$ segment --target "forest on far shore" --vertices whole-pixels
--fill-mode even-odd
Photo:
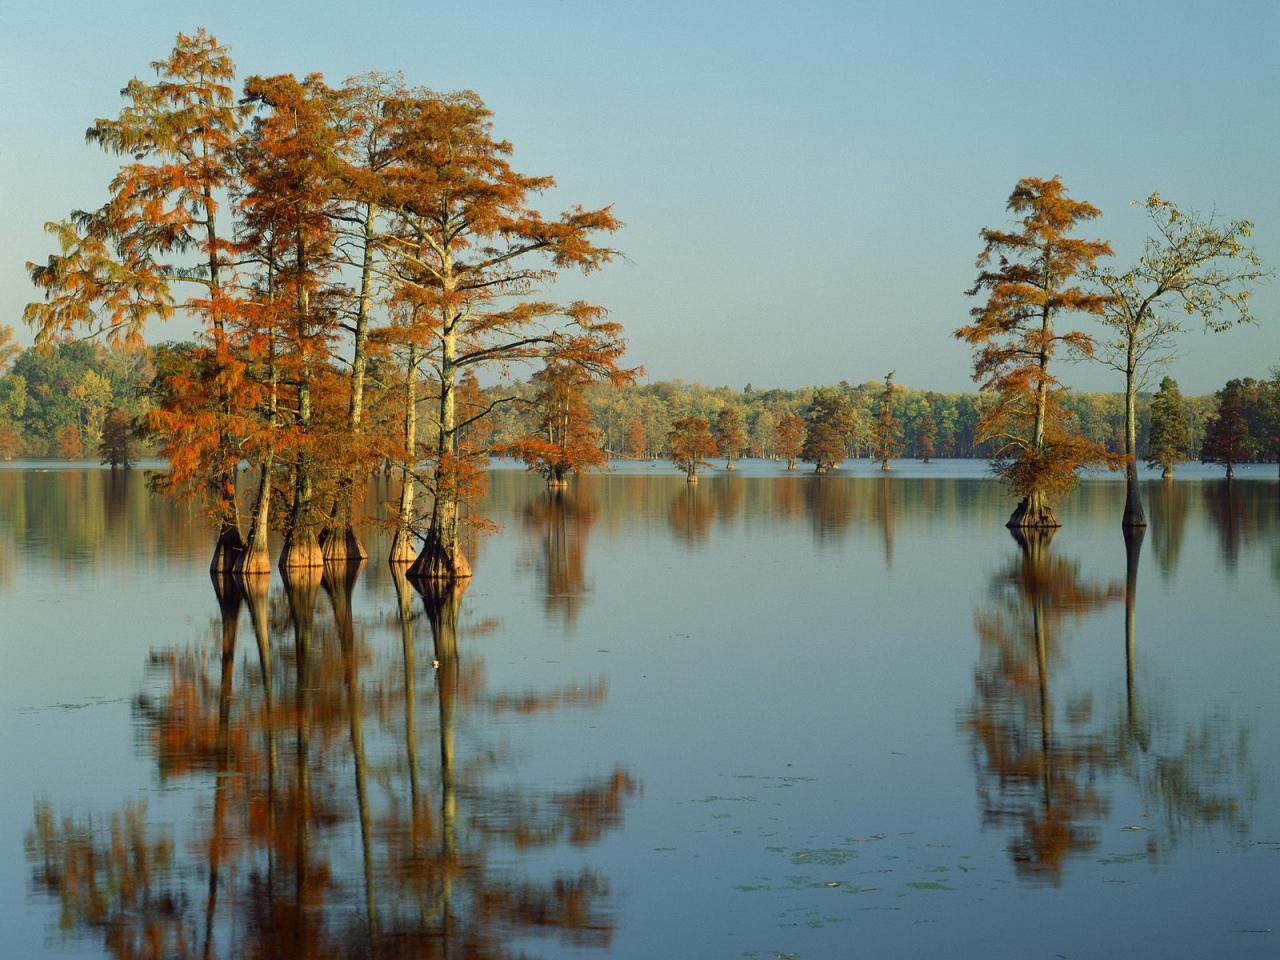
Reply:
[[[157,366],[190,350],[190,344],[166,343],[151,347],[103,346],[91,341],[55,343],[48,349],[12,349],[0,361],[0,458],[97,459],[107,418],[114,411],[129,423],[139,456],[153,452],[140,426],[154,399]],[[778,422],[788,414],[803,416],[819,389],[839,392],[854,413],[848,456],[872,456],[877,400],[883,389],[883,381],[786,389],[746,386],[740,390],[691,381],[671,380],[617,387],[599,383],[587,389],[586,400],[602,444],[612,458],[664,458],[672,422],[693,415],[714,423],[723,411],[737,408],[745,428],[741,456],[778,458]],[[983,400],[979,393],[947,393],[900,385],[893,390],[893,416],[898,426],[901,457],[918,458],[925,454],[923,435],[932,430],[933,458],[982,458],[991,455],[989,446],[974,441]],[[1124,399],[1122,394],[1071,391],[1064,401],[1085,437],[1117,452],[1124,450]],[[1217,395],[1183,397],[1187,420],[1185,459],[1198,459],[1206,425],[1216,409]],[[529,433],[534,414],[530,404],[515,402],[495,410],[492,442],[499,447]],[[1278,380],[1242,380],[1246,422],[1258,421],[1252,436],[1263,438],[1268,396]],[[484,400],[513,396],[531,401],[538,388],[527,380],[472,387]],[[1148,455],[1152,390],[1138,394],[1139,459]],[[419,395],[421,408],[429,410],[439,393],[424,379]],[[374,416],[400,417],[393,404],[374,404]],[[1252,458],[1269,461],[1275,454],[1258,442]],[[393,383],[378,391],[379,371],[373,364],[374,394],[392,391]]]

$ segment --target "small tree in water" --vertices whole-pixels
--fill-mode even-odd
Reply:
[[[688,416],[675,421],[667,437],[668,454],[673,464],[686,472],[688,482],[697,483],[697,467],[707,465],[706,457],[713,455],[717,452],[716,443],[709,430],[708,422],[703,418],[695,416]]]
[[[103,423],[99,452],[102,464],[109,464],[112,469],[122,468],[127,469],[132,466],[134,460],[133,451],[133,429],[131,421],[126,412],[119,408],[113,408],[106,416]]]
[[[976,440],[994,442],[993,468],[1022,499],[1007,524],[1010,528],[1059,526],[1050,501],[1074,484],[1078,469],[1090,465],[1119,463],[1103,446],[1080,437],[1060,401],[1064,390],[1048,368],[1060,345],[1081,358],[1093,355],[1093,339],[1079,331],[1057,333],[1054,325],[1060,313],[1101,314],[1108,298],[1069,284],[1071,280],[1112,250],[1105,241],[1076,239],[1067,235],[1077,223],[1097,218],[1101,212],[1090,203],[1069,199],[1060,179],[1021,178],[1011,195],[1006,208],[1021,219],[1021,231],[982,230],[983,249],[976,263],[981,270],[970,295],[988,290],[987,301],[971,310],[972,323],[957,330],[956,337],[975,346],[974,377],[995,399],[979,421]]]
[[[540,472],[553,489],[566,487],[570,473],[607,464],[607,456],[600,443],[600,433],[593,423],[590,410],[584,398],[584,391],[591,381],[589,375],[580,368],[563,362],[550,362],[533,377],[539,391],[534,399],[535,419],[535,432],[517,441],[511,448],[512,454],[524,461],[530,469]]]
[[[805,420],[806,430],[802,453],[802,459],[815,465],[815,472],[824,473],[843,462],[856,425],[856,415],[846,395],[839,390],[821,389],[815,394],[806,411]]]
[[[899,425],[894,414],[894,396],[895,390],[893,382],[894,371],[886,374],[884,385],[876,400],[875,417],[872,427],[872,446],[883,471],[888,471],[890,461],[900,452]]]
[[[918,450],[920,458],[924,463],[929,463],[935,452],[936,427],[930,406],[926,401],[918,422]]]
[[[780,418],[777,423],[775,448],[778,455],[786,460],[788,470],[796,470],[796,461],[803,451],[806,429],[805,420],[799,415],[792,413],[787,413]]]
[[[1150,407],[1151,423],[1149,432],[1147,465],[1152,468],[1159,466],[1165,479],[1172,477],[1175,464],[1186,460],[1191,438],[1188,416],[1178,385],[1171,377],[1166,376],[1162,380]]]
[[[1233,379],[1217,392],[1217,410],[1208,422],[1201,452],[1201,463],[1217,463],[1226,467],[1226,479],[1231,480],[1234,475],[1234,465],[1249,460],[1254,452],[1245,415],[1246,395],[1246,386],[1240,379]]]
[[[747,442],[745,423],[741,410],[736,406],[728,406],[718,415],[713,432],[719,454],[726,460],[725,470],[734,470],[733,463]]]

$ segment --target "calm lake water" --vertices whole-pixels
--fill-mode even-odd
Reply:
[[[211,538],[202,520],[147,493],[141,470],[0,468],[0,955],[7,957],[1010,957],[1276,957],[1280,950],[1280,493],[1273,466],[1248,469],[1230,486],[1193,467],[1175,484],[1144,484],[1150,526],[1140,542],[1121,536],[1122,484],[1087,481],[1057,511],[1065,527],[1048,541],[1016,542],[1002,526],[1012,504],[978,464],[906,464],[885,478],[864,464],[823,478],[762,464],[709,475],[693,490],[666,467],[642,465],[580,479],[560,498],[520,470],[494,469],[483,513],[500,527],[471,546],[475,578],[462,595],[419,596],[385,566],[386,535],[369,531],[372,562],[307,580],[212,584],[207,569]],[[375,483],[369,509],[395,491]]]

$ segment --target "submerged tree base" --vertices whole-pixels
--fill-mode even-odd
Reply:
[[[1062,526],[1042,493],[1033,493],[1023,499],[1018,505],[1006,525],[1009,529],[1035,529],[1056,528]]]
[[[567,490],[569,487],[569,481],[565,478],[560,478],[552,477],[547,479],[547,485],[550,490]]]
[[[264,542],[246,550],[239,555],[235,562],[235,572],[242,576],[252,576],[271,573],[270,557]]]
[[[388,559],[391,564],[398,567],[412,565],[417,558],[418,550],[412,534],[408,529],[400,528],[394,534],[389,553]]]
[[[295,569],[321,568],[324,564],[323,552],[319,544],[313,536],[295,538],[287,538],[280,555],[279,564],[280,570]]]
[[[689,484],[696,484],[700,481],[696,474],[688,474],[685,481]]]
[[[245,542],[238,526],[230,525],[225,526],[218,538],[210,566],[210,572],[216,574],[230,574],[236,570],[238,560],[245,550]]]
[[[351,524],[347,523],[339,530],[330,531],[328,536],[324,538],[322,549],[324,562],[335,563],[362,561],[368,558],[368,553]]]
[[[460,549],[449,550],[436,539],[429,537],[421,552],[408,570],[408,575],[411,579],[418,580],[452,581],[471,578],[472,573],[468,561]]]

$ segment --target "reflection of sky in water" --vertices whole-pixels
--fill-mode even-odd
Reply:
[[[1129,584],[1118,483],[1086,483],[1059,510],[1064,526],[1041,553],[1024,553],[1001,526],[1010,507],[997,485],[913,466],[894,477],[782,475],[769,464],[748,464],[731,478],[715,470],[694,492],[662,466],[585,478],[558,501],[522,471],[495,471],[486,509],[504,528],[474,547],[476,577],[459,604],[457,662],[438,655],[424,601],[414,594],[416,775],[406,759],[404,662],[396,586],[383,563],[368,563],[352,589],[350,631],[322,586],[314,603],[311,856],[327,865],[326,930],[363,936],[367,909],[348,689],[357,676],[375,907],[382,932],[422,930],[437,913],[443,838],[440,675],[432,660],[455,664],[456,928],[533,955],[839,956],[855,941],[872,955],[1272,955],[1277,917],[1277,621],[1280,610],[1280,502],[1273,477],[1226,486],[1209,480],[1144,486],[1150,524]],[[64,941],[54,928],[58,908],[32,888],[32,865],[18,851],[37,796],[79,824],[145,801],[151,837],[170,831],[195,949],[202,948],[209,872],[202,842],[221,802],[228,837],[215,926],[219,956],[249,934],[250,875],[267,861],[260,823],[233,811],[264,813],[265,752],[230,778],[218,771],[219,610],[206,574],[208,536],[185,514],[144,493],[139,474],[0,472],[0,619],[3,645],[0,816],[8,836],[0,862],[0,924],[19,955],[55,954],[101,956],[102,933]],[[240,610],[227,745],[249,757],[263,741],[261,673],[248,609]],[[278,576],[267,599],[277,677],[277,770],[282,786],[294,781],[293,630]],[[146,717],[202,654],[204,726],[177,739],[166,766]],[[416,776],[431,826],[413,834],[409,799]],[[277,880],[290,874],[288,850],[277,844]],[[1126,595],[1132,599],[1131,669],[1126,652]]]

